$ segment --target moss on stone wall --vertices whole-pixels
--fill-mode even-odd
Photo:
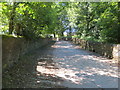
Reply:
[[[111,58],[115,59],[118,58],[116,59],[120,59],[119,55],[120,51],[119,52],[120,48],[120,45],[116,44],[105,43],[101,42],[89,41],[76,38],[73,38],[72,40],[75,44],[79,44],[81,48],[91,51],[98,53],[101,55],[111,59],[113,59]]]
[[[33,50],[41,47],[47,44],[53,40],[49,39],[45,39],[41,38],[37,40],[33,40],[29,41],[24,38],[20,37],[16,37],[4,35],[2,37],[2,68],[5,69],[10,67],[14,64],[12,63],[16,63],[19,59],[20,56],[24,55],[24,54],[29,52]]]

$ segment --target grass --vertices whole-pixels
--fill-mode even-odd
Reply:
[[[17,37],[21,38],[24,36],[17,36],[6,34],[2,34],[0,36],[3,38],[10,37],[19,38]]]

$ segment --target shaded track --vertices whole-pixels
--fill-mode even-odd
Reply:
[[[97,54],[87,51],[79,49],[78,47],[74,45],[69,42],[65,41],[59,41],[52,45],[49,45],[45,47],[38,49],[33,52],[31,52],[20,59],[19,63],[15,64],[15,66],[8,71],[3,73],[3,87],[6,88],[6,87],[13,88],[39,88],[118,88],[118,70],[117,66],[112,64],[112,60],[110,60],[103,58]]]

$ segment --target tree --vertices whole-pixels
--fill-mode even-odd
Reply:
[[[5,2],[0,4],[3,6],[1,11],[2,13],[1,17],[5,19],[0,20],[3,22],[2,28],[3,28],[2,32],[11,34],[14,33],[14,34],[23,36],[29,39],[34,39],[36,38],[48,36],[50,34],[54,34],[55,38],[56,34],[60,36],[58,37],[62,37],[64,36],[63,32],[68,32],[68,36],[72,36],[72,32],[76,32],[77,36],[81,38],[81,39],[94,40],[98,40],[96,41],[115,43],[120,43],[119,37],[120,31],[119,32],[120,22],[120,15],[119,17],[120,11],[120,3],[114,2],[61,2],[57,3],[51,2],[22,2],[16,3],[18,2],[6,3]]]

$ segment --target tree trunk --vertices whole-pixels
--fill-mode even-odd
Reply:
[[[13,19],[10,19],[9,26],[9,34],[12,34],[14,28],[14,24]]]
[[[12,12],[11,10],[10,15],[9,28],[9,34],[13,34],[12,33],[14,29],[14,22],[15,14],[15,10],[17,6],[18,3],[14,2],[13,3]]]
[[[55,39],[56,35],[54,32],[54,35],[53,33]]]
[[[118,2],[118,43],[120,43],[120,29],[119,31],[120,27],[120,2]]]
[[[61,34],[62,38],[64,36],[64,32],[62,30]]]
[[[71,38],[72,34],[72,29],[70,25],[69,31],[69,35]]]
[[[89,10],[88,7],[89,9],[89,4],[90,3],[86,2],[86,36],[89,35]]]

